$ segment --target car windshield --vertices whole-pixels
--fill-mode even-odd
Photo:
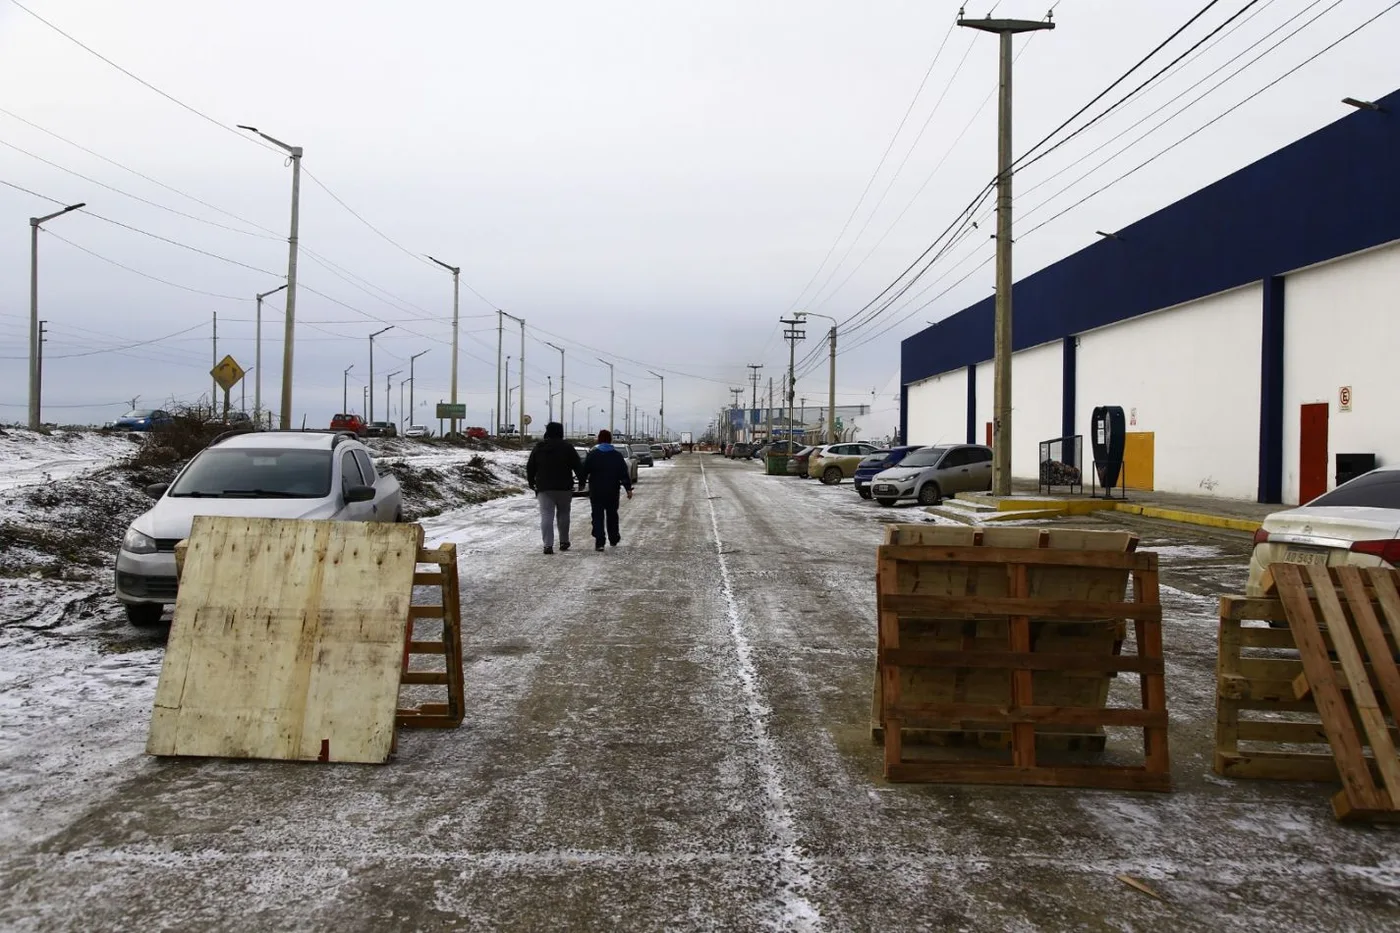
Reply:
[[[945,447],[930,447],[911,452],[899,462],[899,467],[926,467],[936,465],[949,448]]]
[[[632,445],[632,451],[640,453],[650,453],[651,449],[649,445]]]
[[[207,449],[196,457],[168,492],[171,497],[258,497],[281,498],[324,498],[330,494],[332,471],[332,455],[328,450],[231,449]]]
[[[152,417],[154,413],[153,410],[131,410],[122,417],[132,419],[148,419]]]
[[[1400,470],[1386,470],[1371,473],[1353,480],[1310,502],[1306,507],[1363,507],[1393,509],[1400,509]]]

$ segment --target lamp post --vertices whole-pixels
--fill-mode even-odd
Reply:
[[[343,371],[343,389],[342,412],[349,414],[348,405],[348,374],[353,368],[354,364],[352,364]],[[256,410],[256,401],[255,408]]]
[[[581,399],[575,399],[570,405],[569,433],[572,435],[576,433],[576,407]],[[561,410],[562,408],[562,391],[561,393]]]
[[[838,322],[834,317],[813,312],[799,312],[799,316],[816,316],[832,321],[832,326],[829,332],[830,366],[829,381],[828,426],[828,444],[837,444],[835,421],[836,393],[836,376],[837,330]],[[789,422],[789,441],[792,441],[792,426]]]
[[[615,371],[614,364],[600,358],[596,359],[608,367],[610,372],[609,395],[609,404],[606,411],[609,415],[609,431],[614,431],[614,416],[612,413],[615,406]]]
[[[255,355],[254,370],[258,373],[255,382],[255,414],[260,419],[262,410],[261,405],[261,331],[262,303],[265,298],[288,287],[285,283],[276,288],[256,295],[255,336]]]
[[[411,377],[400,381],[400,425],[406,430],[407,424],[411,423],[411,419],[406,419],[404,413],[404,390],[412,381]]]
[[[369,353],[369,380],[367,384],[371,389],[374,381],[374,338],[395,328],[391,325],[373,333],[369,337],[370,350]],[[367,395],[367,422],[372,422],[374,419],[373,404],[374,402],[372,390]]]
[[[401,374],[402,370],[387,374],[386,379],[386,399],[385,406],[386,422],[392,422],[391,393],[392,380],[394,376]]]
[[[297,274],[300,172],[303,147],[289,145],[250,126],[238,124],[238,128],[248,130],[289,153],[292,166],[292,191],[287,282],[287,294],[285,308],[284,352],[280,414],[282,430],[290,430],[292,425],[292,404],[294,325]]]
[[[631,393],[632,387],[630,383],[624,382],[620,383],[628,389],[624,417],[624,433],[630,441],[633,430],[632,425],[632,420]]]
[[[654,371],[649,371],[649,374],[659,379],[661,388],[660,397],[660,408],[658,413],[660,422],[659,431],[661,440],[665,442],[664,399],[664,376]]]
[[[40,346],[40,327],[38,315],[38,231],[43,223],[85,206],[83,201],[42,217],[30,217],[29,222],[31,227],[30,338],[28,419],[30,429],[37,431],[41,425],[41,371],[39,362]]]
[[[560,381],[559,396],[560,403],[559,407],[560,419],[562,422],[564,409],[565,395],[565,349],[547,341],[545,345],[558,351],[561,356]]]
[[[426,350],[410,357],[409,398],[409,425],[411,426],[413,422],[414,402],[414,391],[416,387],[414,365],[415,360],[430,351]],[[455,351],[454,353],[454,371],[455,369]],[[456,419],[453,419],[454,427]]]
[[[511,358],[509,354],[505,358],[504,380],[503,384],[506,392],[504,407],[499,411],[498,418],[500,422],[498,426],[498,434],[506,425],[506,421],[510,407],[510,386],[509,371]]]
[[[450,271],[453,277],[452,355],[451,368],[450,402],[455,406],[458,401],[458,361],[459,353],[458,346],[459,324],[459,289],[460,267],[452,266],[428,255],[431,261]],[[451,431],[455,434],[458,429],[457,419],[455,415],[451,420]]]

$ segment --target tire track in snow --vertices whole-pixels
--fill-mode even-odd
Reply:
[[[760,773],[765,801],[764,819],[779,842],[780,916],[775,918],[774,926],[781,929],[817,930],[821,928],[821,915],[808,896],[814,885],[810,860],[800,852],[797,830],[784,780],[777,763],[778,750],[767,728],[772,709],[763,698],[751,644],[745,633],[724,548],[707,473],[702,459],[701,473],[713,534],[722,587],[722,596],[738,663],[737,670],[750,722],[750,732],[760,755],[756,765]]]

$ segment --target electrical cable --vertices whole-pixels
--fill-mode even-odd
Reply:
[[[254,298],[224,295],[203,290],[164,279],[141,271],[95,252],[68,239],[46,228],[41,227],[42,232],[82,252],[102,261],[147,279],[169,286],[186,291],[211,297],[234,301],[251,302]]]

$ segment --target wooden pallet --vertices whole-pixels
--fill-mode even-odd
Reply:
[[[1400,819],[1400,760],[1387,716],[1400,723],[1400,670],[1396,663],[1393,640],[1400,639],[1400,572],[1377,568],[1307,566],[1279,563],[1270,568],[1300,655],[1305,680],[1289,682],[1296,701],[1310,699],[1315,703],[1343,788],[1332,800],[1334,813],[1340,820]],[[1373,754],[1369,759],[1364,752],[1368,744]],[[1330,638],[1323,638],[1322,621]],[[1377,783],[1372,767],[1381,775]]]
[[[426,703],[397,709],[397,725],[411,728],[455,728],[464,721],[465,711],[462,635],[456,546],[450,543],[436,549],[419,549],[417,563],[434,565],[435,570],[414,572],[414,586],[434,586],[440,590],[440,602],[430,605],[414,605],[410,607],[402,663],[401,685],[433,685],[446,687],[446,702]],[[436,639],[415,640],[415,622],[419,620],[441,620],[441,635]],[[428,670],[411,667],[414,656],[442,657],[444,662],[442,669]]]
[[[994,541],[986,530],[980,542],[887,544],[878,550],[879,635],[877,665],[880,683],[875,701],[883,731],[886,777],[896,781],[1002,783],[1170,790],[1170,772],[1156,555],[1131,553],[1132,537],[1094,538],[1092,532],[1077,532],[1080,549],[1053,547],[1055,533],[1031,529],[996,529],[1017,535]],[[1144,729],[1144,765],[1132,767],[1078,760],[1070,765],[1038,764],[1038,740],[1051,730],[1097,731],[1109,725]],[[939,761],[906,759],[904,747],[908,730],[950,730],[1006,732],[1010,737],[1010,760],[989,760],[977,755]],[[1137,673],[1141,680],[1142,708],[1107,708],[1108,678],[1121,672]],[[1124,619],[1133,619],[1139,654],[1126,657],[1120,655]],[[1133,601],[1122,601],[1128,577],[1133,581]],[[1031,546],[1009,546],[1016,536]]]

